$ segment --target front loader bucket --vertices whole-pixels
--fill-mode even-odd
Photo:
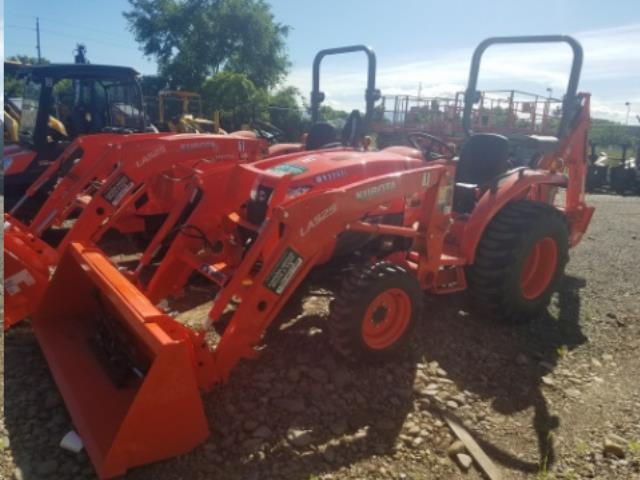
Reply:
[[[157,310],[135,287],[124,278],[99,250],[72,243],[63,256],[33,320],[35,334],[76,428],[100,478],[108,478],[124,474],[128,468],[186,453],[205,440],[210,433],[196,381],[192,346],[185,328]]]
[[[49,268],[57,263],[57,252],[43,241],[18,226],[18,222],[5,220],[4,255],[4,277],[5,305],[4,328],[6,330],[23,319],[33,314],[42,298],[49,282]]]

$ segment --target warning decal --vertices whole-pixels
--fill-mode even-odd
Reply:
[[[280,296],[304,261],[303,258],[290,248],[287,248],[272,271],[268,275],[263,285]]]

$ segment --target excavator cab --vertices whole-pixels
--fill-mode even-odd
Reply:
[[[132,133],[143,132],[145,128],[141,89],[137,79],[138,73],[130,67],[83,64],[51,64],[49,65],[25,66],[19,69],[18,77],[23,83],[22,100],[18,120],[19,125],[17,144],[4,154],[4,168],[7,207],[11,207],[13,202],[77,136],[106,132],[113,133]]]

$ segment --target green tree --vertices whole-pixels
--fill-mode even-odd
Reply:
[[[592,122],[589,136],[591,142],[601,146],[613,146],[634,145],[636,141],[632,135],[629,128],[621,124],[602,119],[592,119]]]
[[[340,110],[334,109],[329,106],[321,106],[319,109],[319,117],[321,121],[327,122],[333,124],[337,126],[342,126],[349,114],[348,112]]]
[[[241,125],[250,123],[257,118],[266,120],[267,95],[263,91],[258,89],[250,79],[244,74],[229,72],[221,72],[209,78],[203,83],[201,91],[204,109],[208,114],[217,110],[221,112],[223,126],[228,129],[239,129]]]
[[[38,61],[37,57],[33,57],[28,55],[21,54],[15,55],[8,57],[8,60],[21,63],[27,65],[50,64],[50,60],[43,58],[39,61]]]
[[[153,97],[157,97],[159,92],[165,89],[167,85],[167,79],[161,76],[155,75],[144,75],[140,77],[140,83],[142,91],[144,96]]]
[[[303,118],[303,111],[301,107],[301,98],[299,90],[291,85],[280,89],[269,96],[269,114],[271,123],[280,129],[284,134],[283,141],[298,141],[307,128],[309,123]]]
[[[17,97],[22,95],[22,82],[17,79],[15,75],[11,74],[5,69],[4,92],[5,97]],[[33,65],[38,64],[38,59],[27,55],[15,55],[7,58],[7,60],[20,63],[26,65]],[[42,58],[39,64],[50,64],[49,60]]]
[[[171,87],[197,90],[207,77],[223,71],[243,72],[259,88],[273,87],[283,78],[289,66],[285,42],[290,27],[276,22],[269,6],[264,0],[129,0],[131,10],[123,13],[130,27],[146,56],[157,58],[160,73],[170,80]]]

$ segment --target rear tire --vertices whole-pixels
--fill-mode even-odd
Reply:
[[[331,306],[328,327],[333,345],[342,354],[351,360],[382,360],[401,351],[407,345],[414,322],[420,317],[422,308],[422,294],[416,278],[401,267],[389,262],[379,262],[372,265],[360,266],[354,269],[343,282],[340,290]]]
[[[470,293],[475,304],[490,319],[513,324],[524,322],[540,314],[549,304],[552,295],[562,278],[568,258],[569,235],[565,217],[553,206],[531,201],[516,201],[506,205],[489,224],[477,248],[475,262],[468,270],[468,280]]]

